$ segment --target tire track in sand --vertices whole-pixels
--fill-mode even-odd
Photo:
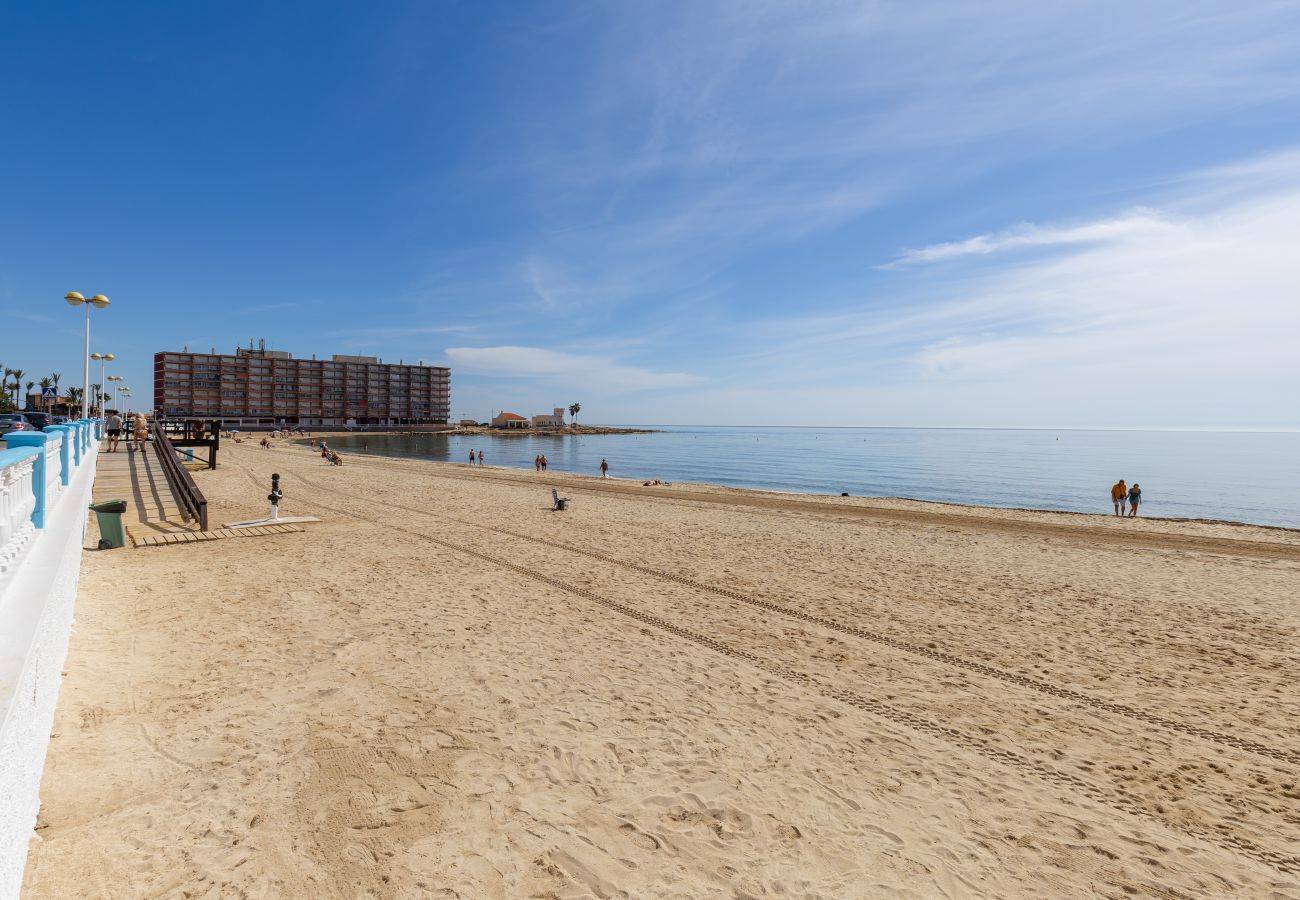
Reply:
[[[958,668],[1173,732],[1287,764],[1300,765],[1300,753],[1160,715],[1099,697],[1065,686],[1026,676],[954,654],[895,638],[880,632],[794,609],[778,603],[586,549],[448,515],[408,506],[386,500],[386,506],[415,514],[476,528],[562,550],[739,602],[800,621]],[[346,497],[347,493],[319,484],[297,473],[298,479],[318,490]]]
[[[822,696],[941,741],[976,753],[983,757],[1056,786],[1067,788],[1094,802],[1121,813],[1150,821],[1227,850],[1238,852],[1277,871],[1300,876],[1300,857],[1272,850],[1231,832],[1225,824],[1216,829],[1200,828],[1184,823],[1175,824],[1151,815],[1140,804],[1121,793],[1114,794],[1082,778],[992,744],[967,733],[848,690],[826,687],[805,673],[739,647],[718,640],[536,570],[448,540],[362,514],[321,503],[324,508],[461,553],[586,600],[671,635],[748,664],[771,675]],[[257,483],[250,470],[243,469],[250,479]],[[346,497],[345,492],[323,489]],[[301,479],[319,490],[323,488]]]

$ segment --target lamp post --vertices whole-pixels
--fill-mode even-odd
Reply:
[[[88,299],[78,292],[69,292],[64,299],[69,305],[76,306],[84,305],[86,309],[83,368],[82,419],[89,419],[89,365],[90,355],[89,346],[90,324],[90,310],[92,306],[101,309],[106,308],[110,302],[108,298],[102,294],[96,294]]]
[[[113,382],[113,398],[114,408],[117,409],[118,405],[118,395],[120,384],[124,379],[123,377],[114,375],[115,376],[107,376],[106,381]]]
[[[120,388],[120,394],[125,400],[128,407],[126,411],[128,414],[130,411],[129,407],[131,392],[130,388],[125,386]]]
[[[101,381],[99,384],[99,395],[95,399],[101,413],[103,412],[103,396],[106,392],[108,387],[105,377],[105,366],[108,361],[112,361],[115,358],[113,353],[102,354],[97,352],[91,354],[89,358],[101,361]]]

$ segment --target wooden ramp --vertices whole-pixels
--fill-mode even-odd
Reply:
[[[272,524],[274,525],[235,529],[221,529],[214,531],[189,531],[167,534],[148,535],[133,541],[137,547],[158,546],[223,539],[224,538],[247,537],[277,534],[303,532],[303,528],[292,524]]]
[[[124,516],[124,523],[129,537],[136,545],[144,536],[183,533],[192,531],[175,499],[152,445],[142,452],[129,451],[124,441],[116,452],[108,453],[106,442],[99,453],[92,493],[93,503],[117,498],[128,502],[128,508]]]
[[[183,510],[174,495],[153,442],[149,443],[143,452],[129,451],[124,441],[116,452],[108,453],[106,442],[101,445],[92,492],[92,502],[116,499],[127,501],[128,507],[123,519],[129,545],[136,548],[163,546],[231,538],[302,532],[303,528],[291,523],[245,528],[226,528],[201,531],[197,521],[186,521]],[[90,545],[95,546],[98,536],[96,532]]]

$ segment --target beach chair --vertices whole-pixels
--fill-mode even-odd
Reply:
[[[564,511],[568,509],[570,498],[559,497],[557,490],[553,488],[552,491],[553,504],[552,511]]]

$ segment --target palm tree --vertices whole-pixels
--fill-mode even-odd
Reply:
[[[573,425],[576,426],[576,417],[581,409],[581,403],[574,402],[567,408],[573,420]]]
[[[26,389],[26,393],[24,396],[24,406],[30,399],[31,390],[35,386],[36,382],[29,380],[25,384]]]
[[[67,393],[67,401],[68,411],[70,415],[75,415],[74,410],[80,405],[82,393],[82,389],[77,387],[70,387]]]
[[[19,369],[14,369],[9,372],[14,378],[13,387],[15,396],[14,401],[16,406],[18,403],[18,395],[22,385],[21,379],[26,375],[26,371]]]

